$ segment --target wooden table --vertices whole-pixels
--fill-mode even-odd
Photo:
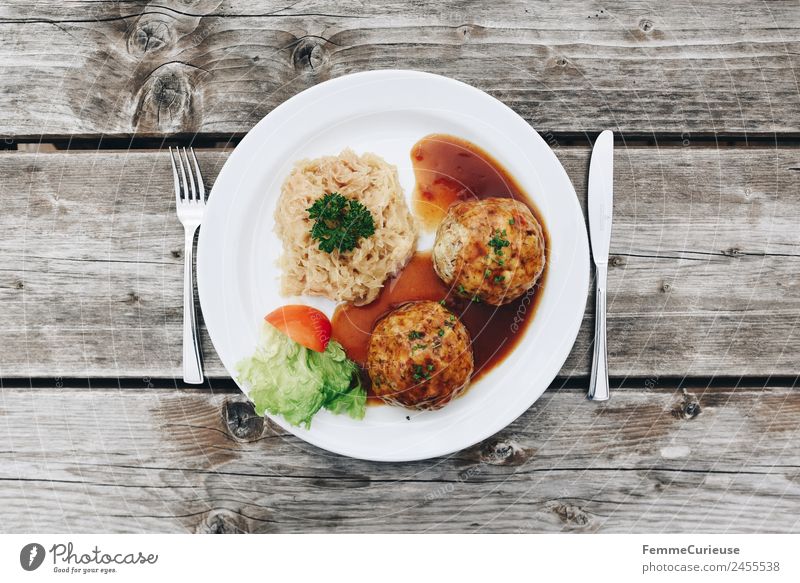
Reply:
[[[0,349],[0,497],[4,511],[2,531],[355,532],[371,531],[796,532],[800,529],[800,394],[796,389],[800,303],[800,141],[800,9],[796,1],[563,2],[444,0],[426,2],[238,1],[125,2],[41,0],[0,6],[0,307],[4,336]],[[614,393],[605,405],[585,401],[592,323],[590,308],[573,352],[550,390],[519,420],[484,443],[446,458],[407,464],[378,464],[346,459],[309,446],[254,415],[204,338],[209,383],[200,389],[181,385],[182,230],[174,214],[171,173],[164,145],[195,143],[210,184],[237,140],[276,105],[309,86],[352,71],[406,67],[444,74],[475,85],[507,103],[541,132],[560,158],[585,204],[589,144],[603,128],[617,131],[615,222],[609,278],[609,357]]]

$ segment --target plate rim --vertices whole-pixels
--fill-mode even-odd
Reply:
[[[555,168],[569,186],[570,205],[582,228],[577,232],[576,252],[586,268],[583,272],[584,291],[582,295],[588,298],[591,282],[590,255],[586,220],[578,199],[573,183],[555,152],[534,127],[508,105],[482,90],[456,79],[432,73],[407,69],[383,69],[358,72],[344,75],[316,84],[294,95],[277,106],[255,124],[246,134],[225,161],[210,192],[208,205],[212,204],[212,195],[228,169],[232,167],[239,151],[239,156],[245,155],[245,146],[255,139],[256,129],[267,124],[299,100],[313,98],[318,92],[335,90],[337,86],[366,79],[377,80],[381,78],[426,79],[441,83],[450,84],[462,91],[476,92],[509,112],[526,127],[532,139],[537,140],[547,148],[555,161]],[[301,434],[281,417],[268,414],[264,415],[285,430],[307,443],[338,455],[375,462],[409,462],[444,457],[473,446],[506,428],[531,408],[541,397],[557,376],[575,344],[587,306],[586,301],[582,310],[576,311],[564,335],[569,345],[555,372],[541,391],[534,395],[524,408],[501,417],[486,430],[479,429],[472,433],[468,443],[444,449],[439,453],[418,455],[408,454],[376,456],[358,455],[326,443],[307,433]],[[201,224],[197,246],[197,284],[201,310],[211,342],[225,369],[245,397],[249,397],[236,380],[235,372],[231,371],[220,355],[214,335],[206,317],[211,299],[203,292],[208,276],[207,263],[202,257],[208,257],[210,253],[203,253],[209,239],[204,237]]]

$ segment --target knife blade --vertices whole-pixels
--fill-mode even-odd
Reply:
[[[588,208],[591,246],[595,264],[607,263],[609,254],[613,209],[613,131],[605,130],[598,137],[592,151],[589,173],[588,190]]]
[[[593,258],[596,272],[596,310],[594,347],[590,382],[587,397],[592,400],[603,401],[610,399],[606,343],[607,337],[606,321],[607,269],[609,254],[613,213],[613,132],[606,130],[597,138],[591,156],[588,186],[588,207],[590,238]]]

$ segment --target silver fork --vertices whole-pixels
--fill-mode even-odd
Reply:
[[[174,185],[178,218],[185,230],[183,309],[183,380],[188,384],[203,384],[203,374],[194,300],[193,256],[194,238],[198,228],[202,222],[205,210],[205,187],[196,157],[192,148],[188,149],[193,161],[194,175],[186,149],[174,148],[177,155],[177,166],[175,154],[169,147],[174,177]]]

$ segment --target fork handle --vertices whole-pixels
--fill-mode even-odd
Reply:
[[[588,398],[595,401],[607,401],[610,396],[608,376],[606,314],[607,278],[607,263],[596,264],[596,312],[594,342],[594,348]]]
[[[203,376],[198,332],[197,327],[194,294],[193,259],[194,238],[197,229],[185,229],[184,272],[183,323],[183,381],[190,384],[203,384]]]

